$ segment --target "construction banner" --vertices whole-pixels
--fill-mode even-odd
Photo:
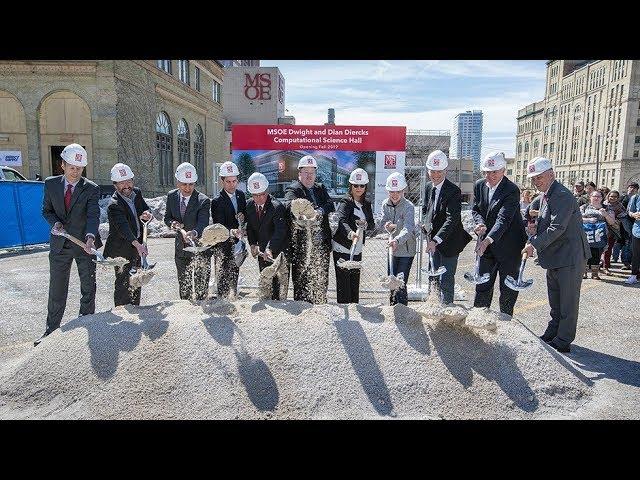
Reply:
[[[232,125],[232,160],[240,169],[241,189],[251,173],[258,171],[264,174],[270,183],[269,192],[277,198],[283,198],[286,187],[293,181],[298,179],[297,160],[306,155],[313,155],[318,165],[318,181],[326,187],[332,199],[337,200],[347,193],[349,174],[356,168],[363,168],[369,174],[368,197],[372,202],[376,213],[381,212],[380,204],[386,197],[385,185],[388,175],[397,171],[404,173],[405,161],[406,127],[364,126],[345,126],[327,125],[319,126],[297,125]]]

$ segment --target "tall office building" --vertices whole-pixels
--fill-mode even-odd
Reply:
[[[577,181],[592,181],[610,188],[625,191],[628,182],[640,180],[640,63],[636,60],[549,60],[547,64],[545,98],[519,110],[517,118],[516,152],[514,178],[519,185],[528,185],[530,180],[526,178],[527,161],[542,154],[552,160],[557,180],[570,187]]]
[[[455,158],[472,159],[475,170],[479,169],[481,156],[483,115],[481,110],[473,110],[458,114],[454,119],[451,131],[451,140],[450,157]]]

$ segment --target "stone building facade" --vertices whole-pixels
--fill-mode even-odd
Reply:
[[[515,181],[521,186],[531,185],[526,177],[527,160],[543,154],[552,160],[557,179],[568,187],[581,180],[597,182],[598,186],[606,186],[612,189],[625,190],[628,182],[640,180],[640,62],[636,60],[552,60],[547,63],[545,99],[529,105],[518,111],[518,129],[516,137]]]
[[[89,160],[85,175],[100,185],[111,185],[110,170],[115,163],[122,162],[131,166],[136,176],[136,184],[142,188],[146,196],[162,195],[175,186],[173,173],[180,162],[191,161],[201,173],[197,188],[209,194],[213,192],[213,166],[223,155],[224,132],[221,89],[223,82],[223,68],[218,62],[209,60],[98,60],[94,61],[0,61],[0,150],[17,150],[22,153],[23,163],[18,169],[28,178],[44,177],[59,173],[60,152],[68,143],[79,143],[87,149]]]

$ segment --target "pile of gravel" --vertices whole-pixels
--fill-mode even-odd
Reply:
[[[303,302],[208,301],[198,305],[185,300],[140,307],[122,307],[69,321],[19,360],[0,369],[0,418],[179,419],[244,419],[267,418],[294,419],[398,418],[437,419],[514,419],[568,417],[592,397],[590,389],[561,357],[545,345],[518,322],[498,321],[495,331],[472,327],[436,314],[428,319],[406,306],[314,305]]]

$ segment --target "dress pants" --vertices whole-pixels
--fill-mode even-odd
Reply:
[[[71,266],[74,259],[75,259],[80,279],[80,285],[81,295],[79,316],[95,313],[96,278],[96,264],[92,261],[95,257],[87,254],[80,248],[66,240],[61,251],[57,253],[49,252],[50,277],[49,286],[47,324],[46,328],[47,332],[51,332],[59,327],[65,310],[68,293]]]
[[[496,259],[492,252],[486,250],[480,258],[480,265],[479,274],[490,272],[490,278],[488,282],[476,285],[476,292],[474,302],[474,307],[491,307],[495,281],[499,273],[499,284],[500,294],[499,301],[500,311],[512,316],[514,307],[518,296],[518,292],[511,289],[504,284],[506,277],[510,275],[515,279],[518,275],[521,257],[519,256],[500,262]]]
[[[339,267],[337,263],[341,258],[347,261],[350,259],[350,254],[342,253],[334,251],[333,253],[334,265],[336,277],[336,285],[337,303],[359,303],[359,297],[360,275],[360,269],[344,269]],[[353,257],[353,261],[361,261],[362,257],[362,254],[358,254]]]
[[[140,305],[141,291],[141,287],[133,289],[130,285],[130,271],[133,264],[137,268],[141,267],[141,260],[139,256],[136,256],[135,259],[131,259],[129,264],[124,265],[122,268],[114,267],[115,274],[114,291],[114,305],[117,306],[130,304],[135,305]]]
[[[581,262],[580,264],[554,269],[548,269],[546,273],[548,298],[551,309],[551,318],[545,332],[547,336],[556,335],[552,342],[561,347],[566,347],[575,339],[579,307],[580,291],[583,273],[585,269],[585,264]]]
[[[446,272],[439,277],[429,277],[429,279],[433,278],[434,285],[439,285],[441,290],[442,300],[445,304],[453,303],[454,299],[455,281],[455,274],[457,269],[458,255],[451,257],[445,257],[437,249],[433,255],[434,268],[437,270],[440,266],[444,266],[446,268]]]

